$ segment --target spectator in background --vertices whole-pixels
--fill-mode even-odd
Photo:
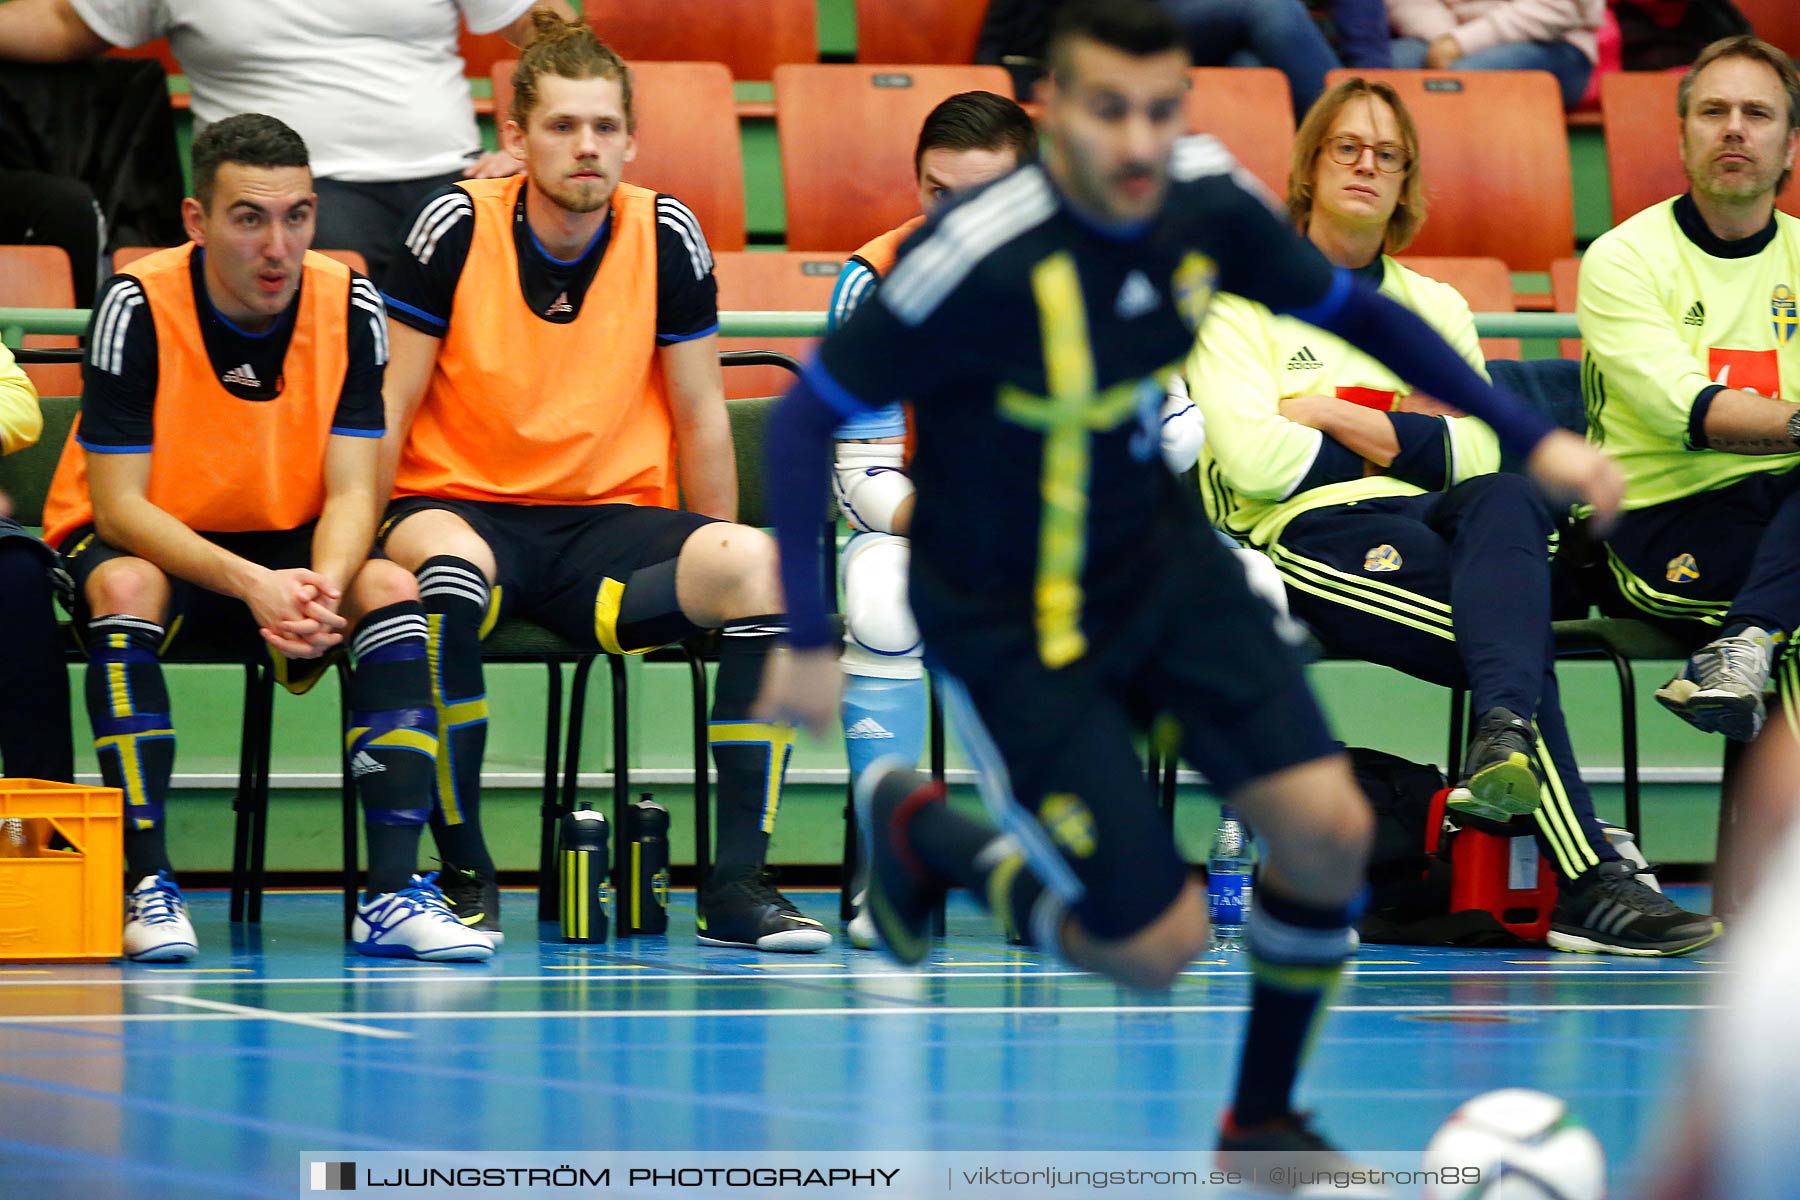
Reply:
[[[12,519],[7,495],[0,491],[0,626],[8,631],[8,650],[0,656],[0,763],[6,776],[73,781],[73,764],[68,685],[48,574],[53,551]],[[42,432],[43,422],[35,389],[8,349],[0,344],[0,456],[33,446]]]
[[[1340,62],[1302,0],[1159,0],[1180,24],[1195,66],[1267,65],[1287,74],[1296,113],[1306,112],[1324,90],[1324,76]],[[1043,71],[1044,48],[1058,0],[991,0],[977,50],[977,62],[1003,64],[1013,76],[1017,95],[1025,100]],[[1349,63],[1366,68],[1389,66],[1384,0],[1331,0],[1328,9]]]
[[[1394,31],[1393,62],[1394,67],[1466,70],[1548,70],[1562,89],[1566,109],[1581,101],[1597,61],[1597,33],[1605,18],[1606,0],[1388,0],[1388,10]]]
[[[42,62],[69,61],[166,37],[190,82],[196,130],[235,113],[260,110],[295,128],[312,151],[319,204],[315,246],[361,252],[374,279],[381,280],[406,221],[427,195],[458,178],[513,175],[521,165],[504,153],[483,154],[457,41],[459,20],[476,33],[500,32],[517,45],[529,30],[530,10],[539,3],[570,16],[567,0],[392,0],[374,5],[355,0],[118,0],[10,0],[0,5],[0,58]]]
[[[1311,6],[1315,12],[1325,12],[1335,35],[1332,40],[1339,58],[1345,66],[1360,70],[1383,69],[1393,67],[1386,0],[1334,0],[1329,5],[1313,0]]]
[[[62,248],[70,259],[76,307],[89,308],[93,303],[100,275],[100,253],[105,241],[105,220],[92,190],[80,180],[32,170],[0,170],[0,245],[48,245]],[[7,365],[16,370],[8,354]]]
[[[1259,65],[1277,68],[1288,77],[1295,113],[1305,113],[1324,91],[1326,73],[1341,64],[1301,0],[1160,0],[1161,5],[1175,17],[1184,33],[1193,62],[1196,66]],[[1352,0],[1352,7],[1366,7],[1369,0]]]

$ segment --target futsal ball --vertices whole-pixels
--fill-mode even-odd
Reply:
[[[1434,1135],[1425,1153],[1424,1170],[1436,1179],[1424,1189],[1425,1200],[1605,1200],[1605,1155],[1597,1138],[1557,1098],[1538,1091],[1514,1088],[1489,1092],[1463,1103]]]

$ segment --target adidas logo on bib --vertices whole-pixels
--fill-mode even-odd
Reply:
[[[549,306],[544,315],[548,317],[571,314],[575,311],[565,291]]]
[[[845,737],[849,739],[892,739],[897,736],[870,717],[864,717],[846,730]]]
[[[253,368],[248,362],[226,372],[221,378],[225,384],[253,388],[261,387],[260,381]]]

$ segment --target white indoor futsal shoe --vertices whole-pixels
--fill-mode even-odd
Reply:
[[[431,961],[486,961],[494,952],[493,942],[486,934],[464,925],[454,915],[436,884],[436,872],[413,876],[409,885],[397,892],[379,894],[359,905],[351,930],[351,943],[360,954],[375,957],[413,958]]]
[[[146,876],[126,895],[126,909],[121,948],[128,959],[141,962],[174,962],[191,960],[197,955],[197,941],[180,889],[165,870]]]
[[[847,934],[852,946],[864,950],[874,950],[879,948],[879,934],[875,926],[873,918],[867,910],[867,890],[863,889],[857,893],[853,900],[855,911],[854,915],[847,925]]]

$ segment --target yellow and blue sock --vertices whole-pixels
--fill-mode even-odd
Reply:
[[[710,747],[717,772],[717,839],[713,869],[714,878],[724,881],[755,874],[764,865],[794,739],[792,726],[755,721],[749,715],[768,659],[786,628],[784,617],[773,615],[735,620],[724,627],[709,726]]]
[[[432,706],[427,656],[427,614],[417,601],[393,604],[365,615],[351,637],[350,726],[344,739],[350,768],[362,799],[369,852],[369,895],[404,889],[415,869],[419,836],[430,815],[436,774],[437,714]]]
[[[132,881],[171,868],[163,835],[164,809],[172,775],[176,741],[159,655],[167,633],[161,624],[141,618],[113,613],[90,621],[85,634],[88,663],[85,681],[85,698],[103,784],[120,789],[125,796],[124,849],[127,869]]]
[[[436,769],[437,804],[431,818],[433,835],[443,859],[462,868],[491,873],[493,865],[479,822],[481,775],[489,720],[480,642],[493,613],[489,582],[472,562],[447,554],[426,560],[418,572],[422,604],[430,625],[429,670],[432,704],[436,707],[439,748]]]

